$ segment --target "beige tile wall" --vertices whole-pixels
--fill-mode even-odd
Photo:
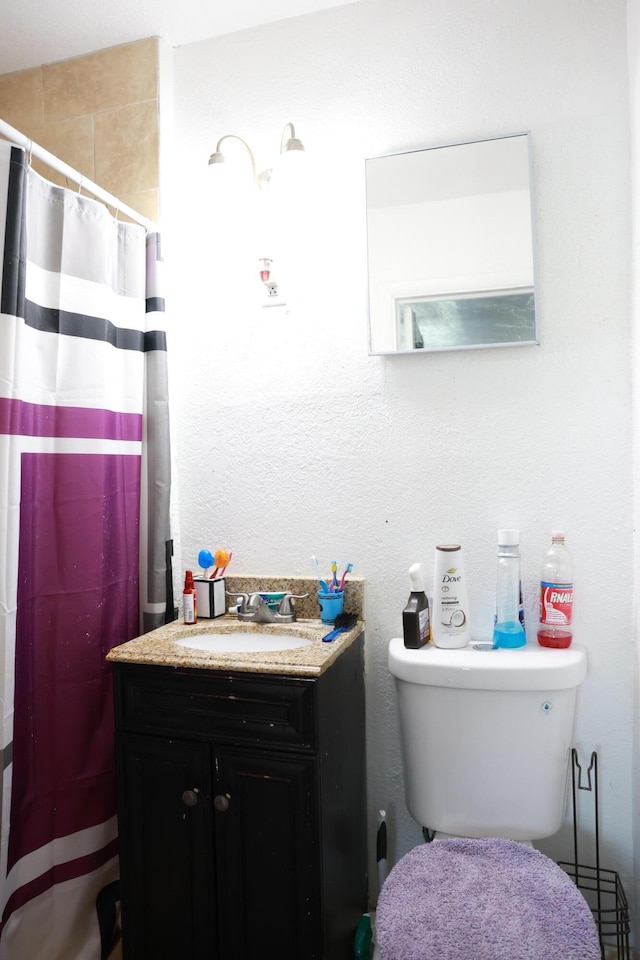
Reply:
[[[0,76],[0,117],[49,151],[147,217],[159,220],[158,44],[157,38],[150,38],[72,59]],[[60,176],[34,159],[33,167],[53,182],[71,186]]]

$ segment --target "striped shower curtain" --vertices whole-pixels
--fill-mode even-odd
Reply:
[[[105,656],[110,648],[170,619],[169,434],[163,301],[158,288],[159,240],[138,225],[118,222],[102,204],[51,184],[31,170],[23,150],[0,141],[0,238],[4,239],[0,268],[0,667],[2,775],[0,869],[0,960],[101,960],[95,897],[118,876],[111,679]]]

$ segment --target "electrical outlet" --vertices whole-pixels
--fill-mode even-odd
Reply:
[[[283,300],[278,287],[275,282],[272,281],[265,283],[266,293],[266,298],[261,305],[264,307],[286,307],[286,301]]]

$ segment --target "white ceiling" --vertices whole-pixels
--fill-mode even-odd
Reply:
[[[263,24],[345,4],[345,0],[0,0],[0,75],[77,56],[108,47],[152,36],[162,37],[174,47]]]

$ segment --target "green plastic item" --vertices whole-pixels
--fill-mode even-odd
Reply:
[[[358,960],[362,958],[369,960],[371,953],[372,932],[371,919],[368,914],[364,914],[359,921],[354,940],[354,957]]]
[[[273,610],[277,610],[278,605],[285,595],[285,591],[281,592],[264,592],[259,594],[265,602],[269,609]]]

